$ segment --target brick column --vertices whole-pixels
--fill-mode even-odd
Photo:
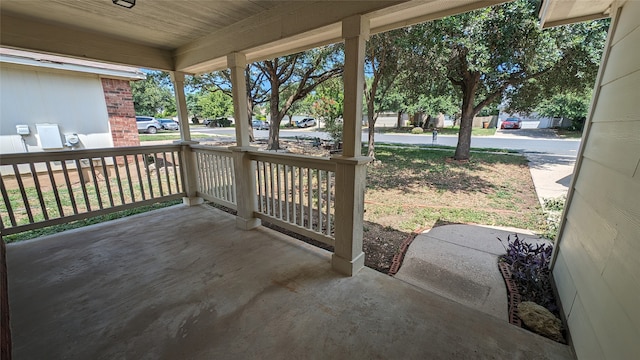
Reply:
[[[109,120],[114,147],[135,146],[139,146],[140,144],[135,116],[135,112],[133,102],[133,98],[129,82],[126,80],[101,78]]]

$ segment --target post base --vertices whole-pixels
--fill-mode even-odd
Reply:
[[[352,260],[345,259],[338,256],[334,253],[332,254],[331,263],[333,269],[339,273],[349,276],[353,276],[364,267],[364,263],[365,255],[363,251]]]
[[[193,206],[201,204],[204,202],[204,199],[199,197],[183,197],[182,200],[183,200],[183,204],[189,206]]]
[[[236,219],[236,226],[238,229],[245,230],[250,230],[255,228],[261,225],[261,221],[259,218],[255,218],[245,219],[241,217],[237,216]]]

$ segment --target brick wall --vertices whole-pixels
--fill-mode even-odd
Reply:
[[[102,78],[102,83],[113,141],[115,147],[132,146],[138,146],[140,145],[135,117],[135,112],[133,104],[133,99],[130,86],[129,81],[125,80],[112,79]]]

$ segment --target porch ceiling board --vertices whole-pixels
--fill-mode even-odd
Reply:
[[[2,36],[0,45],[7,47],[141,67],[197,73],[226,68],[226,55],[233,52],[243,52],[249,61],[256,61],[292,53],[341,40],[340,21],[353,15],[365,15],[372,21],[372,32],[379,32],[497,3],[503,1],[451,0],[392,0],[358,1],[313,0],[305,1],[206,1],[184,0],[175,2],[161,1],[138,1],[133,9],[124,9],[106,1],[43,0],[27,1],[8,0],[0,2]]]
[[[543,0],[539,15],[542,27],[546,28],[574,23],[608,17],[610,16],[609,12],[613,0]]]

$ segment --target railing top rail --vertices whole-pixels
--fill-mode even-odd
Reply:
[[[153,153],[179,151],[181,149],[180,145],[155,145],[153,146],[145,146],[125,147],[109,148],[87,149],[59,151],[35,152],[28,153],[6,154],[0,155],[0,165],[10,165],[34,162],[57,161],[73,160],[80,159],[105,157],[140,154],[151,154]]]
[[[232,153],[232,150],[226,147],[218,146],[202,145],[198,145],[194,144],[189,146],[195,150],[203,150],[213,152],[217,152]]]
[[[337,165],[331,159],[325,158],[307,156],[301,155],[289,154],[261,151],[248,151],[252,160],[267,161],[273,163],[296,166],[329,171],[335,171]]]

